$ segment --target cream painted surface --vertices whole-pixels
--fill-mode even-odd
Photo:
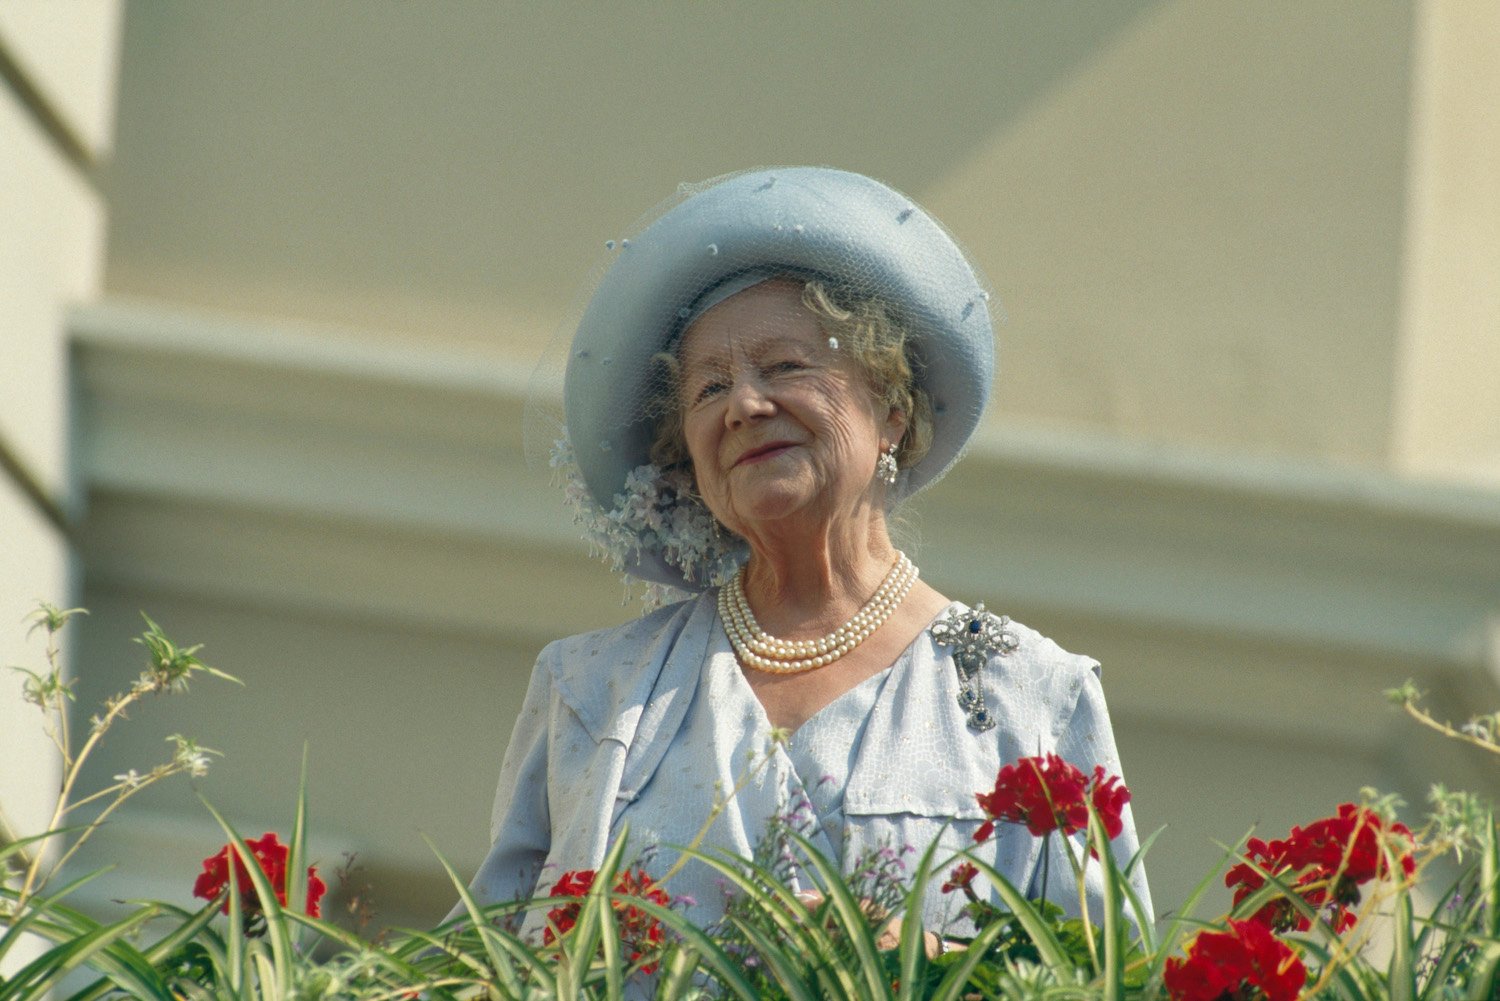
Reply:
[[[98,197],[45,136],[9,86],[0,86],[0,302],[0,439],[28,475],[63,506],[72,503],[65,312],[67,307],[95,292],[100,269],[104,214]],[[7,669],[15,664],[40,672],[47,669],[44,633],[27,636],[27,616],[42,599],[67,608],[76,596],[76,576],[67,542],[9,476],[0,474],[0,764],[0,802],[19,835],[39,834],[50,824],[62,766],[37,708],[22,699],[22,675]],[[108,0],[84,0],[66,5],[33,0],[0,4],[0,39],[35,89],[41,92],[84,143],[99,151],[107,145],[113,118],[114,35],[120,8]],[[24,940],[2,963],[7,973],[41,952],[45,943]],[[71,627],[63,638],[63,666],[72,670]]]
[[[1421,55],[1411,103],[1413,130],[1409,186],[1408,251],[1405,266],[1400,391],[1395,402],[1394,465],[1406,472],[1500,484],[1500,264],[1500,61],[1494,56],[1500,33],[1500,5],[1438,0],[1418,6],[1418,37]]]
[[[251,6],[159,0],[130,6],[125,26],[118,151],[106,177],[113,208],[107,284],[110,291],[239,314],[309,319],[374,331],[399,330],[429,341],[510,342],[510,350],[535,356],[610,239],[683,182],[762,164],[808,162],[847,165],[916,192],[1050,91],[1154,0],[1092,5],[975,5],[958,1],[872,7],[856,17],[837,5],[803,4],[793,16],[754,0],[581,8],[472,2],[431,5],[321,5],[272,0]]]
[[[0,343],[4,352],[4,370],[0,374],[0,432],[40,484],[60,502],[66,502],[68,418],[65,336],[67,307],[92,296],[100,276],[104,213],[98,196],[79,180],[69,163],[58,155],[7,89],[0,88],[0,146],[3,150],[5,182],[0,188],[0,279]]]
[[[122,4],[117,0],[6,0],[0,4],[0,34],[38,90],[42,91],[84,144],[96,157],[107,153],[112,140],[115,115],[114,98]]]
[[[28,616],[41,598],[65,606],[72,591],[65,546],[54,530],[4,476],[0,475],[0,606],[0,763],[0,801],[19,835],[39,833],[49,821],[60,772],[53,748],[43,729],[43,716],[37,707],[22,700],[23,675],[8,668],[18,665],[40,673],[46,671],[45,634],[39,631],[27,638]]]
[[[1091,427],[1138,439],[1375,466],[1385,461],[1397,331],[1395,304],[1401,249],[1410,13],[1402,5],[1212,4],[1176,0],[1139,19],[1010,127],[993,133],[945,177],[918,193],[940,218],[954,220],[996,284],[1011,322],[1001,329],[1001,375],[993,421]]]

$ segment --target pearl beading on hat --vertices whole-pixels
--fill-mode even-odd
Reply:
[[[721,588],[718,597],[718,613],[739,659],[748,667],[771,673],[787,674],[800,673],[825,666],[852,651],[888,620],[907,595],[917,579],[919,572],[904,553],[898,551],[897,558],[874,594],[851,619],[832,632],[813,640],[783,640],[765,633],[756,620],[744,591],[742,566],[727,585]]]

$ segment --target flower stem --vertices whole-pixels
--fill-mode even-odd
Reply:
[[[1409,698],[1402,702],[1402,708],[1414,719],[1421,724],[1443,735],[1458,741],[1469,744],[1495,754],[1500,754],[1500,744],[1482,738],[1456,729],[1444,723],[1440,723]]]
[[[62,855],[49,869],[45,882],[53,877],[77,852],[98,827],[117,809],[136,793],[175,773],[175,766],[169,766],[166,770],[143,778],[137,785],[120,789],[124,784],[114,787],[121,790],[113,801],[107,806],[91,821]],[[97,798],[97,794],[87,798],[83,803]]]
[[[1083,860],[1081,866],[1074,856],[1071,843],[1065,835],[1061,840],[1073,870],[1078,898],[1080,918],[1083,926],[1085,940],[1087,944],[1094,972],[1097,976],[1102,969],[1087,904],[1086,870],[1089,856],[1086,850],[1083,855]]]
[[[103,720],[96,726],[77,755],[73,757],[64,754],[65,767],[62,785],[55,804],[53,814],[45,830],[54,834],[68,811],[71,794],[86,761],[112,722],[123,714],[125,709],[139,699],[139,692],[134,690],[120,698],[109,707]],[[32,855],[17,900],[17,908],[24,906],[36,887],[45,852],[41,846]],[[87,838],[97,826],[97,822],[88,827],[66,854],[70,857],[81,842]]]
[[[1050,863],[1050,846],[1052,834],[1050,831],[1044,838],[1042,848],[1042,875],[1040,899],[1044,905],[1047,901],[1047,897]]]

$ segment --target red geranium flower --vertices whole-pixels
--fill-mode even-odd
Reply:
[[[972,882],[979,872],[973,863],[963,862],[951,869],[948,879],[941,886],[941,892],[945,894],[962,889],[967,893],[970,892]]]
[[[612,904],[618,934],[621,942],[631,949],[630,960],[636,961],[649,951],[654,951],[664,938],[663,928],[659,920],[635,906],[616,900]],[[671,897],[656,885],[643,870],[624,870],[617,878],[613,893],[645,899],[662,906],[670,906]],[[562,874],[550,891],[550,896],[579,898],[588,895],[596,875],[595,870],[571,870]],[[575,927],[581,906],[578,902],[549,909],[543,944],[549,944]],[[656,963],[642,965],[642,972],[649,974],[656,971]]]
[[[262,915],[261,902],[244,861],[232,845],[225,845],[219,852],[203,861],[203,870],[195,882],[192,895],[210,901],[225,895],[221,913],[228,914],[229,858],[233,853],[235,881],[241,896],[242,910],[247,917],[253,918]],[[246,844],[274,891],[279,904],[286,907],[288,875],[286,869],[290,848],[280,843],[275,832],[267,832],[261,839],[246,839]],[[315,866],[308,866],[305,914],[314,917],[320,916],[319,903],[328,888],[317,874]]]
[[[1352,803],[1341,804],[1334,816],[1319,820],[1305,827],[1294,827],[1286,840],[1249,840],[1245,857],[1265,871],[1298,888],[1298,896],[1314,909],[1328,908],[1328,923],[1340,934],[1354,925],[1357,919],[1351,908],[1361,902],[1360,886],[1374,878],[1389,878],[1393,873],[1385,852],[1389,851],[1405,878],[1415,874],[1414,837],[1405,824],[1385,822],[1378,813]],[[1312,922],[1283,898],[1268,903],[1250,917],[1275,931],[1308,930]],[[1233,866],[1225,876],[1226,886],[1233,888],[1236,905],[1266,883],[1265,877],[1248,862]]]
[[[976,794],[977,801],[989,819],[975,832],[974,841],[981,842],[990,838],[996,821],[1023,823],[1034,836],[1042,836],[1057,829],[1067,836],[1087,828],[1090,801],[1098,814],[1109,838],[1117,837],[1123,828],[1121,812],[1130,799],[1130,793],[1117,776],[1109,776],[1097,765],[1090,777],[1056,754],[1022,758],[1000,769],[993,792]]]
[[[1188,948],[1186,959],[1168,959],[1164,972],[1164,982],[1172,1001],[1240,1001],[1245,998],[1260,1001],[1295,1001],[1305,984],[1307,975],[1305,966],[1289,946],[1273,936],[1267,927],[1257,921],[1239,921],[1230,919],[1228,931],[1200,933]]]
[[[1247,843],[1245,857],[1249,861],[1235,865],[1225,875],[1225,885],[1234,889],[1234,904],[1238,905],[1243,899],[1262,886],[1266,880],[1257,867],[1279,877],[1291,871],[1286,859],[1288,843],[1283,841],[1266,842],[1258,838],[1251,838]],[[1249,918],[1274,931],[1305,930],[1310,927],[1310,922],[1302,918],[1287,898],[1279,898],[1268,903]],[[1335,923],[1335,931],[1344,930]]]

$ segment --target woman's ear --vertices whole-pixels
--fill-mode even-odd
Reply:
[[[899,408],[891,407],[886,422],[886,434],[889,441],[898,445],[903,441],[907,426],[907,415]]]

